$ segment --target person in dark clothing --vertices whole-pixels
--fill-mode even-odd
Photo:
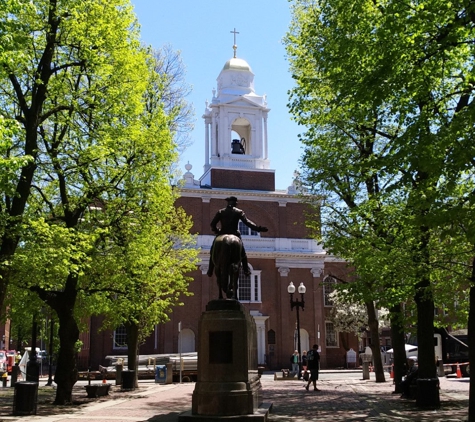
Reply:
[[[303,377],[305,381],[308,381],[307,364],[307,352],[305,349],[302,353],[301,361],[302,365]]]
[[[320,356],[318,352],[318,345],[314,344],[311,350],[307,354],[307,366],[310,371],[310,377],[306,386],[305,387],[308,392],[311,383],[313,383],[314,391],[320,391],[316,385],[316,381],[318,380]]]
[[[415,383],[418,377],[418,366],[415,360],[411,358],[407,359],[408,370],[406,375],[404,379],[401,383],[402,394],[401,397],[404,398],[412,398],[410,386]]]
[[[299,355],[297,350],[295,350],[293,354],[290,357],[290,361],[292,365],[292,372],[295,372],[298,376],[299,368]]]
[[[217,236],[225,234],[232,234],[238,236],[241,240],[241,234],[238,229],[239,221],[242,221],[245,225],[258,232],[268,232],[267,228],[262,226],[258,226],[247,218],[244,212],[240,209],[236,207],[237,203],[237,197],[232,196],[225,199],[228,203],[226,208],[220,209],[216,214],[210,224],[211,228],[216,235],[215,240]],[[248,264],[247,256],[243,244],[242,245],[242,264],[244,273],[247,275],[251,274]],[[214,244],[214,240],[210,250],[209,268],[206,274],[210,277],[213,275],[214,265],[212,258],[212,253]],[[218,229],[218,222],[220,226]]]

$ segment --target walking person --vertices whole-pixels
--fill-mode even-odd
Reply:
[[[302,378],[303,376],[304,381],[308,381],[307,364],[307,352],[305,349],[302,353],[301,361],[302,365],[302,373],[303,371]]]
[[[313,383],[314,391],[321,391],[317,387],[316,383],[318,379],[319,371],[319,366],[320,356],[318,352],[319,345],[314,344],[311,350],[307,354],[307,366],[310,371],[310,377],[306,386],[305,387],[308,392],[311,383]]]
[[[292,373],[296,373],[298,376],[299,368],[299,355],[297,350],[296,349],[292,355],[291,355],[290,359],[292,366]]]

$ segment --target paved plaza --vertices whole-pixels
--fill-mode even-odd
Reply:
[[[361,371],[346,372],[322,371],[318,385],[319,391],[305,391],[304,382],[296,379],[283,381],[274,379],[274,375],[269,373],[262,376],[263,402],[274,404],[267,420],[271,422],[292,421],[399,421],[468,421],[468,400],[469,380],[465,378],[440,378],[440,386],[441,408],[436,410],[420,410],[416,408],[415,401],[402,399],[398,395],[392,394],[394,389],[390,378],[384,383],[375,383],[373,373],[370,380],[362,380]],[[40,395],[37,416],[12,416],[11,408],[3,396],[3,405],[0,409],[0,421],[77,422],[105,421],[116,422],[177,422],[179,414],[190,409],[194,383],[172,384],[165,385],[155,384],[153,380],[142,380],[138,389],[132,392],[121,392],[119,387],[113,387],[110,396],[105,398],[83,400],[81,405],[62,407],[53,407],[46,400],[43,404]],[[79,382],[75,389],[75,397],[86,397],[83,383]],[[9,397],[12,404],[13,395]]]

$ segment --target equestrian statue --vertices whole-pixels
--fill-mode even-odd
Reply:
[[[251,274],[248,264],[247,257],[238,227],[240,221],[253,230],[259,232],[268,232],[267,228],[262,226],[258,226],[247,218],[242,210],[236,207],[237,203],[237,198],[233,196],[226,198],[227,204],[226,208],[221,209],[217,212],[210,225],[213,232],[217,235],[214,240],[210,252],[209,268],[207,274],[210,278],[215,272],[219,289],[219,299],[223,299],[223,291],[227,298],[238,298],[237,293],[238,287],[239,269],[242,262],[243,272],[247,275]],[[221,226],[218,228],[218,222]]]

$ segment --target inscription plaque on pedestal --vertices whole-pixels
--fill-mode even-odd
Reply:
[[[233,364],[233,331],[213,331],[209,333],[209,364]],[[216,345],[220,345],[217,348]]]

